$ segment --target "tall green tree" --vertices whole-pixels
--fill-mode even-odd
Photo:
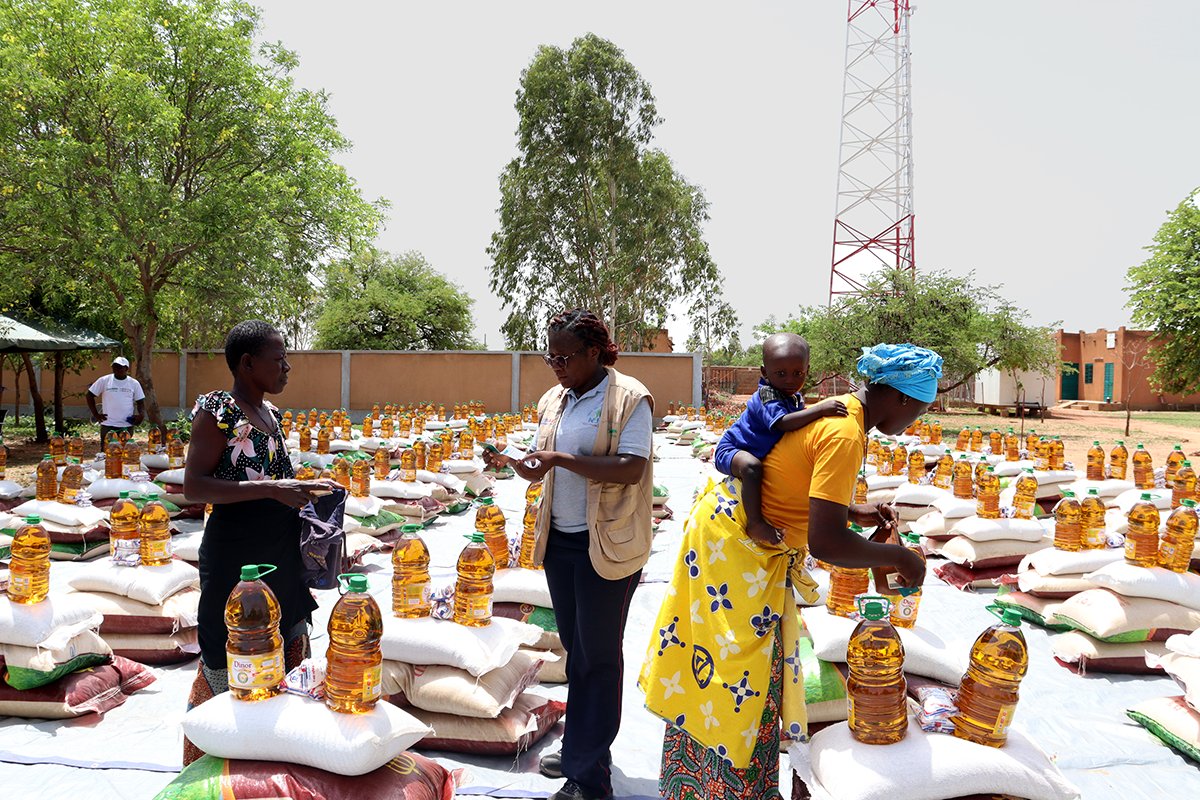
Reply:
[[[457,350],[478,348],[472,336],[473,326],[471,307],[474,302],[462,289],[434,270],[420,253],[410,252],[397,256],[366,247],[349,257],[332,262],[324,271],[324,285],[320,293],[322,310],[317,322],[316,348],[337,350]]]
[[[588,307],[604,317],[620,348],[641,351],[668,319],[671,302],[691,300],[704,287],[720,286],[721,280],[701,233],[709,208],[700,188],[685,181],[664,152],[651,148],[654,127],[661,122],[650,87],[616,45],[590,33],[574,41],[569,50],[543,45],[522,75],[516,101],[519,156],[511,161],[500,176],[500,227],[486,252],[492,257],[490,286],[509,313],[502,329],[511,349],[534,349],[542,344],[547,318],[568,307]]]
[[[1153,359],[1157,364],[1152,383],[1167,393],[1189,394],[1200,390],[1200,210],[1196,203],[1200,188],[1191,193],[1171,212],[1154,237],[1154,243],[1146,248],[1152,254],[1144,263],[1129,269],[1127,292],[1134,322],[1159,333],[1152,341]]]
[[[881,343],[910,343],[934,350],[944,358],[943,377],[938,389],[944,392],[957,388],[985,369],[1040,371],[1049,374],[1058,370],[1061,358],[1053,335],[1058,323],[1043,327],[1027,325],[1027,313],[999,295],[996,287],[975,284],[973,274],[960,278],[941,272],[926,272],[911,276],[895,270],[884,270],[868,277],[862,294],[845,297],[839,305],[805,307],[782,322],[772,317],[753,331],[759,339],[784,329],[805,336],[811,345],[810,384],[835,375],[854,376],[862,348]]]
[[[329,111],[326,95],[296,88],[289,75],[299,62],[279,44],[255,46],[259,12],[237,0],[7,0],[0,5],[0,272],[13,276],[11,301],[36,283],[49,295],[59,292],[84,298],[84,313],[114,318],[130,344],[152,422],[162,423],[151,373],[151,353],[161,340],[184,344],[219,339],[229,321],[245,315],[281,321],[298,316],[312,263],[373,235],[380,220],[380,208],[367,203],[332,155],[350,148]]]

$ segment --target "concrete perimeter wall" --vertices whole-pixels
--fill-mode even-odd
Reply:
[[[473,400],[483,401],[488,412],[510,412],[535,402],[555,383],[553,372],[543,363],[540,353],[501,351],[299,351],[288,354],[291,370],[286,391],[271,399],[279,408],[345,408],[359,418],[375,404],[428,402],[449,405]],[[182,408],[188,412],[199,394],[230,388],[232,381],[223,353],[157,351],[151,368],[155,391],[165,418],[173,419]],[[645,384],[656,400],[656,416],[662,416],[669,400],[701,403],[701,370],[699,354],[622,353],[615,368]],[[67,372],[64,379],[64,413],[70,417],[87,417],[85,393],[97,377],[110,373],[110,353],[98,352],[90,366],[78,375]],[[0,382],[5,388],[3,407],[13,412],[14,374],[10,368],[0,374]],[[40,392],[47,405],[53,401],[53,371],[48,369],[39,371]],[[21,414],[31,413],[26,375],[21,375]]]

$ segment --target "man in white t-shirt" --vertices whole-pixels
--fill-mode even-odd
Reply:
[[[138,381],[128,376],[130,363],[125,357],[116,357],[112,363],[112,374],[103,376],[95,381],[86,393],[86,401],[91,413],[92,421],[101,423],[101,439],[104,440],[110,432],[120,429],[128,429],[141,423],[145,417],[144,392]],[[101,398],[103,412],[97,410],[96,398]]]

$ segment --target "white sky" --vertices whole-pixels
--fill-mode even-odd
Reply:
[[[340,158],[368,198],[386,197],[393,205],[379,245],[394,252],[417,250],[475,299],[476,337],[499,350],[504,313],[487,286],[489,237],[497,229],[498,175],[516,152],[514,98],[520,75],[541,43],[565,47],[589,30],[614,42],[651,85],[662,117],[655,141],[688,180],[702,186],[711,205],[706,237],[742,324],[744,345],[754,324],[828,299],[848,3],[844,0],[627,2],[584,3],[504,0],[487,2],[255,0],[264,13],[264,35],[299,53],[298,86],[329,91],[333,113],[355,148]],[[1005,3],[921,0],[911,23],[917,269],[975,275],[1030,312],[1030,322],[1088,331],[1130,324],[1123,287],[1127,268],[1140,262],[1167,212],[1200,184],[1200,105],[1196,101],[1195,31],[1200,30],[1200,2],[1181,0],[1140,3],[1114,0],[1014,0]],[[682,314],[667,325],[680,351],[689,330]]]

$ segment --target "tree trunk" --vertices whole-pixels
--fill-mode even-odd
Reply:
[[[31,401],[34,411],[37,443],[48,443],[49,439],[46,426],[44,405],[37,382],[32,361],[28,353],[23,353],[22,358],[25,370],[28,376]]]
[[[14,377],[14,424],[19,424],[20,418],[20,383],[21,365],[18,356],[13,355]]]
[[[1131,405],[1127,400],[1126,404],[1126,413],[1125,430],[1124,434],[1127,440],[1130,435],[1131,419]]]
[[[152,366],[153,352],[157,331],[157,320],[148,323],[134,322],[124,318],[122,322],[134,354],[134,376],[139,383],[145,395],[146,416],[148,423],[164,430],[161,412],[157,399],[152,377]]]
[[[63,401],[63,382],[65,371],[62,352],[60,351],[54,354],[54,417],[55,431],[61,434],[65,432]]]

